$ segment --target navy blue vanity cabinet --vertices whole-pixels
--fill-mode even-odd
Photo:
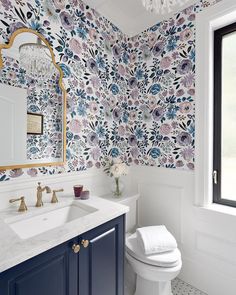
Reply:
[[[77,295],[78,283],[77,277],[78,277],[77,269],[78,261],[78,257],[72,250],[73,241],[69,241],[47,251],[12,268],[0,274],[0,295],[73,295]]]
[[[97,228],[82,235],[80,240],[81,248],[79,256],[79,295],[124,295],[124,289],[123,273],[124,265],[124,215],[107,223]],[[89,241],[88,247],[83,247],[83,241]]]
[[[121,216],[87,232],[28,260],[10,269],[0,273],[0,295],[123,295],[123,276],[124,248],[124,216]],[[73,248],[73,244],[80,245],[80,252],[74,253]]]

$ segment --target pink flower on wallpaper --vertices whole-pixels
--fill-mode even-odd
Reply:
[[[169,124],[165,123],[161,125],[160,128],[160,133],[163,135],[167,135],[171,133],[172,129],[172,128]]]
[[[151,33],[150,35],[149,33],[148,39],[148,43],[151,47],[156,43],[157,39],[157,35],[155,33]]]
[[[95,43],[98,39],[98,34],[96,30],[94,29],[90,29],[89,31],[89,35],[92,41],[93,40]]]
[[[118,72],[121,76],[125,75],[126,71],[124,66],[120,64],[118,66]]]
[[[165,69],[170,67],[172,61],[170,57],[168,56],[163,58],[162,58],[160,62],[160,64],[161,68]]]
[[[98,104],[96,103],[98,102],[93,101],[89,103],[89,109],[91,113],[96,114],[98,112],[99,108]]]
[[[190,38],[191,40],[191,38],[193,34],[192,30],[188,28],[185,29],[185,30],[180,33],[180,40],[184,42],[184,41],[188,41]]]
[[[192,104],[189,102],[182,102],[179,107],[180,107],[180,112],[184,114],[185,114],[189,113],[192,109]]]
[[[56,9],[60,9],[61,10],[65,8],[65,0],[53,0],[53,2],[55,6]]]
[[[82,129],[82,125],[79,120],[75,119],[72,119],[70,123],[69,124],[69,125],[71,132],[76,133],[74,134],[78,134],[81,133]]]
[[[79,56],[80,56],[82,52],[82,48],[80,43],[78,39],[72,38],[71,38],[69,42],[69,45],[72,51]]]

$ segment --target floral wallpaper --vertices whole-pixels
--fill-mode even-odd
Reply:
[[[56,75],[49,80],[42,81],[33,79],[27,76],[25,70],[19,67],[18,61],[12,58],[6,56],[4,59],[4,67],[0,71],[0,83],[6,84],[11,86],[23,88],[27,89],[27,112],[32,113],[43,114],[43,135],[32,135],[28,134],[27,137],[26,147],[27,155],[26,154],[28,160],[40,160],[45,161],[49,159],[53,161],[61,161],[62,157],[62,146],[63,108],[62,93],[59,87],[58,78]]]
[[[57,61],[60,65],[64,73],[64,81],[67,91],[67,164],[61,167],[21,169],[0,172],[0,180],[6,180],[22,176],[35,176],[39,174],[50,174],[82,170],[89,168],[93,166],[100,168],[106,157],[120,158],[130,164],[137,164],[171,168],[187,169],[194,170],[194,101],[195,87],[194,83],[195,73],[195,15],[205,7],[214,4],[214,0],[208,1],[200,0],[194,5],[177,14],[172,18],[159,23],[136,37],[129,38],[121,32],[115,26],[78,0],[34,0],[26,2],[21,0],[0,0],[0,41],[7,42],[13,31],[20,27],[28,27],[34,29],[43,34],[53,47]]]

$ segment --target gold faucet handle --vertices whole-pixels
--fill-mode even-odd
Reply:
[[[63,189],[59,189],[57,190],[53,190],[52,199],[51,198],[51,203],[57,203],[58,201],[56,194],[58,192],[62,192],[65,190]]]
[[[10,199],[9,202],[12,203],[16,202],[17,201],[21,201],[20,204],[18,211],[20,212],[24,212],[28,210],[28,209],[25,202],[25,198],[23,195],[22,197],[15,199]]]

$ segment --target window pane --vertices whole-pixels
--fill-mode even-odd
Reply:
[[[232,33],[224,36],[222,42],[222,138],[221,181],[221,198],[226,199],[232,200],[236,201],[236,32]]]

